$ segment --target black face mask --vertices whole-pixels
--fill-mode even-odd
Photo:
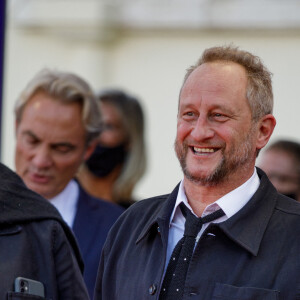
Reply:
[[[105,147],[98,144],[94,151],[90,157],[86,162],[88,169],[95,175],[99,177],[104,177],[108,175],[116,166],[123,163],[125,159],[127,153],[125,149],[125,145],[123,144],[116,147]]]

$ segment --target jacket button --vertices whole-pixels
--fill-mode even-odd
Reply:
[[[156,293],[157,289],[157,288],[156,284],[152,284],[149,288],[149,293],[150,295],[154,295]]]

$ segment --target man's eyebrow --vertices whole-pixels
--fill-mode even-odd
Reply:
[[[61,147],[67,147],[71,149],[75,149],[77,147],[73,144],[68,142],[58,142],[56,143],[52,143],[51,146],[52,148]],[[22,132],[23,135],[27,135],[33,138],[38,141],[41,139],[30,130],[26,130]]]
[[[21,133],[24,135],[27,135],[37,140],[39,140],[39,137],[34,134],[31,130],[25,130]]]
[[[221,104],[216,104],[218,105],[214,105],[212,108],[212,110],[217,110],[219,109],[225,112],[230,114],[234,114],[234,113],[231,107],[225,106]]]
[[[77,146],[73,144],[68,142],[59,142],[57,143],[53,143],[52,142],[51,147],[55,148],[56,147],[67,147],[71,149],[75,149],[76,147]]]

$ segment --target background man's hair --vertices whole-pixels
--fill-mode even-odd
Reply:
[[[101,117],[99,108],[96,97],[93,92],[88,83],[76,74],[47,69],[43,69],[33,77],[22,92],[16,102],[15,107],[15,115],[17,123],[21,121],[23,112],[25,107],[28,102],[36,93],[41,92],[46,94],[51,97],[56,101],[59,101],[66,104],[76,102],[82,104],[82,121],[86,131],[86,142],[87,144],[92,140],[98,136],[101,128]]]

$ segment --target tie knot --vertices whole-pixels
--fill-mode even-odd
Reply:
[[[185,226],[185,230],[184,235],[197,238],[196,237],[198,233],[201,229],[203,224],[206,223],[210,222],[219,218],[225,215],[224,210],[220,209],[212,213],[201,218],[196,217],[186,206],[183,202],[180,204],[180,208],[182,212],[182,213],[186,219]]]

